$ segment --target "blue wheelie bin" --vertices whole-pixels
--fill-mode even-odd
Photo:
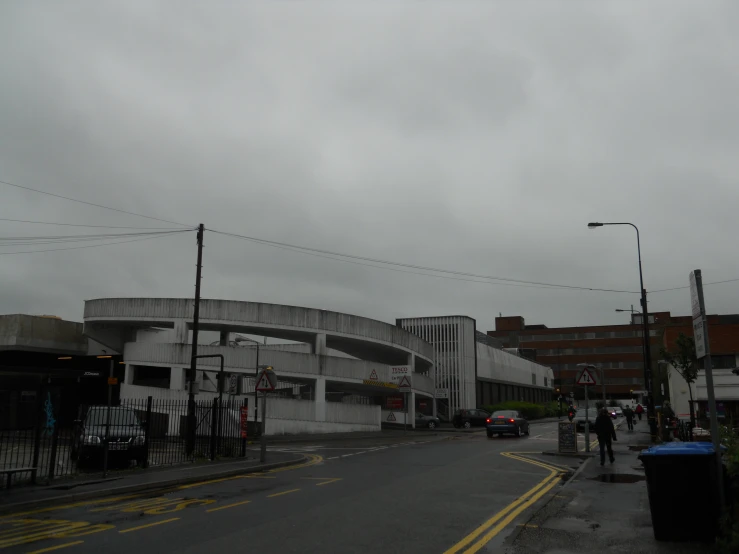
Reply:
[[[652,447],[642,451],[639,457],[645,468],[654,536],[658,541],[690,541],[713,542],[719,532],[720,504],[718,493],[717,472],[713,443],[701,442],[672,442]]]

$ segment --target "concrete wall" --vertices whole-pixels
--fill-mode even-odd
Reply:
[[[428,364],[432,364],[434,357],[433,347],[418,337],[390,324],[358,316],[309,308],[259,303],[219,300],[200,300],[200,322],[204,329],[210,328],[230,329],[247,333],[261,330],[262,334],[294,340],[306,340],[311,333],[324,333],[331,336],[357,339],[361,342],[376,343],[411,352],[425,359]],[[106,298],[86,301],[84,315],[86,325],[90,324],[90,331],[94,332],[95,322],[114,322],[118,325],[128,322],[138,326],[156,326],[171,327],[174,321],[186,321],[189,325],[192,320],[192,300],[169,298]],[[103,337],[94,337],[103,342]]]
[[[504,351],[496,349],[481,343],[477,343],[478,369],[477,378],[499,381],[504,381],[508,383],[545,388],[552,391],[553,385],[553,373],[552,369]]]
[[[307,434],[356,431],[372,432],[380,430],[380,406],[357,405],[326,402],[325,407],[325,420],[319,420],[317,416],[317,402],[269,397],[266,406],[267,414],[266,435],[299,434]],[[149,396],[159,399],[177,401],[179,408],[170,414],[169,435],[178,435],[180,418],[186,397],[182,392],[164,389],[121,384],[121,398],[145,400]],[[214,393],[202,393],[198,395],[198,400],[211,401],[218,395]],[[253,396],[249,401],[249,421],[253,421]],[[169,413],[156,402],[154,411],[160,413]],[[233,410],[233,418],[239,418],[239,410]]]
[[[668,368],[668,375],[669,395],[673,411],[674,411],[678,418],[687,420],[690,418],[690,387],[692,389],[692,394],[694,402],[698,400],[698,392],[696,388],[697,381],[689,387],[684,379],[671,364]],[[705,388],[705,375],[703,372],[702,382]]]
[[[0,350],[15,350],[56,353],[74,355],[87,355],[88,346],[87,341],[83,334],[83,324],[49,317],[35,316],[20,314],[0,315]]]

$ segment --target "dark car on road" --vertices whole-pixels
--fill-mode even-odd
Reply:
[[[108,447],[108,459],[112,462],[123,462],[127,464],[134,459],[141,466],[145,457],[145,441],[143,424],[134,410],[124,407],[110,407],[110,426],[107,443]],[[70,454],[71,458],[80,464],[89,463],[100,463],[103,458],[104,447],[106,442],[106,425],[108,421],[108,408],[104,406],[91,406],[83,418],[75,422],[75,432]]]
[[[575,417],[576,429],[578,431],[584,431],[586,423],[586,415],[589,426],[590,430],[591,430],[599,411],[597,408],[580,409]]]
[[[511,410],[506,410],[502,411],[496,411],[492,413],[486,421],[487,438],[492,438],[494,434],[500,436],[504,434],[513,434],[518,437],[522,434],[530,435],[529,423],[519,412]]]
[[[434,429],[440,426],[440,419],[432,415],[428,415],[420,413],[416,413],[415,422],[416,428],[422,427],[426,427],[430,429]]]
[[[469,428],[475,426],[485,426],[486,421],[491,415],[486,411],[478,409],[462,409],[456,411],[452,421],[455,428]]]

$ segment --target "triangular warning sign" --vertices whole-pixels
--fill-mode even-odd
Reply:
[[[371,379],[369,380],[378,380],[378,376],[376,370],[372,370],[372,371],[369,378]]]
[[[260,376],[256,386],[256,391],[270,391],[274,390],[274,388],[268,377],[266,373],[262,373]]]
[[[387,421],[390,422],[395,422],[396,420],[396,419],[393,412],[390,412],[390,413],[387,418]]]
[[[583,370],[578,379],[577,384],[580,385],[595,385],[596,381],[594,377],[589,368],[585,367]]]
[[[399,382],[398,387],[400,388],[407,387],[411,388],[411,384],[409,378],[406,376],[402,376]]]

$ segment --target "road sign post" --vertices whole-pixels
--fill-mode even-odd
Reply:
[[[399,392],[404,393],[405,414],[404,419],[404,433],[407,433],[408,420],[410,412],[409,407],[409,403],[410,393],[412,389],[410,373],[408,373],[401,376],[398,382],[398,388]]]
[[[589,367],[584,367],[577,380],[577,384],[584,386],[585,398],[585,451],[590,452],[589,416],[588,411],[589,406],[588,403],[588,388],[595,385],[596,381]]]
[[[717,467],[717,482],[721,513],[723,514],[725,506],[723,482],[723,465],[721,459],[721,439],[719,435],[718,417],[712,371],[712,364],[708,334],[708,328],[705,313],[705,306],[702,285],[702,277],[701,270],[697,269],[690,273],[690,286],[695,348],[697,359],[703,358],[704,362],[710,421],[711,436],[715,451]]]
[[[267,393],[275,390],[277,382],[276,376],[271,366],[265,366],[262,370],[257,379],[255,387],[255,398],[259,391],[263,393],[262,411],[261,416],[262,422],[260,440],[260,462],[264,464],[266,457],[266,439],[265,435],[266,427],[266,403]]]

